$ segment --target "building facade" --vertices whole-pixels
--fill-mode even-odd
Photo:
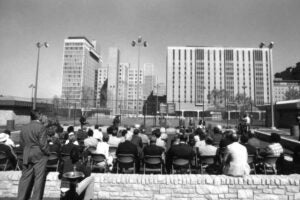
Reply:
[[[95,97],[97,84],[95,84],[96,74],[96,70],[101,67],[102,61],[100,54],[96,50],[96,41],[91,42],[85,37],[67,37],[69,38],[64,40],[63,70],[62,81],[62,99],[66,101],[66,104],[83,108],[90,108],[95,106]]]
[[[120,53],[119,49],[114,47],[110,47],[109,49],[108,56],[108,66],[107,64],[108,72],[108,78],[107,97],[107,105],[110,110],[112,115],[116,115],[117,114],[118,106],[118,94],[117,96],[118,90],[118,75],[120,60]]]
[[[137,114],[141,112],[142,110],[144,98],[143,100],[143,85],[144,81],[143,76],[144,74],[143,69],[140,69],[138,73],[138,69],[134,68],[129,68],[128,73],[128,89],[127,104],[128,114]],[[138,85],[138,79],[140,83]],[[138,77],[139,75],[139,79]],[[139,89],[138,87],[139,85]]]
[[[100,67],[96,72],[96,86],[97,90],[96,91],[96,97],[97,101],[96,103],[97,107],[100,107],[100,98],[102,86],[103,86],[108,77],[108,71],[107,67]]]
[[[273,92],[273,96],[274,102],[280,101],[284,101],[287,100],[286,97],[286,92],[287,92],[292,89],[294,89],[300,92],[300,81],[296,80],[289,80],[275,79],[274,82]]]
[[[213,103],[211,96],[214,90],[225,91],[224,100],[228,104],[234,104],[236,94],[242,94],[254,101],[254,105],[262,105],[270,103],[270,73],[272,57],[271,50],[264,48],[242,48],[220,47],[197,47],[189,46],[187,47],[168,47],[167,52],[167,72],[166,76],[167,82],[167,103],[175,102],[175,110],[189,110],[193,111],[202,109]]]

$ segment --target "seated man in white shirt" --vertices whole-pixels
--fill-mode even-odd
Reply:
[[[115,127],[112,126],[108,128],[107,131],[107,132],[109,136],[109,138],[108,142],[109,146],[114,147],[118,147],[119,143],[121,142],[121,138],[119,138],[117,137],[118,129],[119,128]]]
[[[110,170],[112,170],[113,158],[109,153],[109,144],[107,143],[109,139],[109,137],[108,136],[104,136],[103,139],[103,141],[99,141],[97,145],[96,151],[93,153],[97,154],[101,154],[105,155],[106,161],[108,165]],[[98,165],[102,166],[103,164],[103,167],[105,163],[98,163]]]
[[[102,140],[103,136],[103,134],[100,130],[102,129],[99,130],[99,126],[97,125],[95,125],[93,132],[94,132],[93,137],[97,139]]]
[[[213,139],[211,137],[207,137],[205,140],[205,144],[204,146],[200,146],[199,148],[199,152],[200,156],[214,156],[216,155],[217,147],[213,146]]]

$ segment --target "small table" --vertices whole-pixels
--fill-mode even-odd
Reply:
[[[67,172],[63,174],[63,177],[67,179],[70,183],[70,188],[68,196],[67,200],[68,199],[76,200],[77,199],[76,192],[76,185],[78,181],[84,177],[84,173],[77,171],[70,171],[72,172]]]

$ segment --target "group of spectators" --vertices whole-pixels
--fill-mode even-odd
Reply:
[[[214,163],[206,167],[207,173],[224,174],[234,176],[242,176],[250,173],[250,167],[248,163],[248,155],[255,155],[258,163],[266,156],[281,156],[284,150],[280,143],[280,136],[276,133],[272,133],[270,139],[270,144],[264,148],[258,150],[259,142],[251,131],[239,132],[234,129],[229,129],[223,130],[220,124],[211,130],[206,129],[204,121],[195,130],[182,127],[177,128],[175,134],[168,135],[164,127],[155,129],[150,133],[146,134],[145,130],[140,128],[139,125],[119,130],[118,123],[108,127],[106,131],[97,125],[86,130],[79,129],[76,133],[73,126],[68,126],[66,133],[60,125],[43,124],[42,133],[47,132],[47,146],[45,143],[45,155],[54,152],[60,157],[62,161],[59,166],[59,176],[62,180],[62,192],[66,198],[69,194],[69,183],[67,179],[63,177],[63,173],[75,170],[83,172],[85,176],[76,187],[76,191],[78,195],[83,194],[85,199],[89,199],[93,194],[93,185],[94,181],[91,172],[90,164],[93,154],[101,154],[105,156],[105,162],[100,162],[96,164],[100,167],[107,168],[110,173],[116,172],[116,159],[119,154],[130,154],[134,156],[135,160],[135,173],[139,173],[144,156],[160,156],[164,167],[163,173],[173,173],[172,168],[173,160],[177,158],[182,158],[188,160],[192,163],[196,158],[200,158],[204,156],[210,156],[214,157]],[[7,130],[0,134],[0,152],[5,152],[9,159],[8,169],[15,169],[17,162],[17,152],[18,146],[14,144],[10,137],[10,132]],[[62,159],[65,155],[69,159]],[[36,116],[35,121],[39,120]],[[87,192],[82,193],[83,189]]]

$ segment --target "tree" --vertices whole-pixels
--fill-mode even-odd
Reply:
[[[300,99],[300,91],[296,89],[293,87],[289,87],[288,91],[286,91],[285,96],[286,100]]]

